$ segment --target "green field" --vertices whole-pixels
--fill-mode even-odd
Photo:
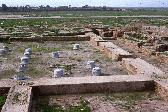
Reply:
[[[11,14],[19,15],[17,14],[22,15],[36,16],[36,17],[40,16],[49,17],[53,16],[70,17],[79,17],[83,16],[81,17],[96,16],[130,16],[147,15],[157,15],[168,16],[168,9],[144,9],[134,10],[136,9],[132,10],[130,9],[127,11],[53,11],[47,12],[49,11],[43,12],[45,11],[41,12],[15,12]],[[10,14],[12,13],[7,13]]]
[[[150,18],[132,18],[74,18],[66,18],[62,19],[25,19],[9,20],[11,19],[5,20],[0,20],[0,27],[4,28],[7,27],[24,26],[35,27],[36,25],[45,26],[43,25],[48,25],[49,27],[53,26],[57,26],[59,27],[64,25],[68,27],[82,27],[84,25],[92,24],[92,25],[96,24],[114,26],[124,26],[132,22],[139,22],[139,21],[153,25],[162,26],[162,25],[167,26],[168,26],[168,19]]]

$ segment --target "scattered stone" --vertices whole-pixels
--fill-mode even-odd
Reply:
[[[0,56],[4,56],[6,53],[4,49],[0,49]]]
[[[96,67],[95,62],[96,61],[88,61],[87,64],[87,68],[91,68],[92,69]]]
[[[80,45],[78,44],[74,44],[73,50],[79,50],[80,49]]]
[[[6,51],[4,52],[9,52],[9,48],[7,46],[3,46],[3,49]]]
[[[52,53],[52,58],[59,58],[59,52],[52,52],[51,55]]]
[[[26,50],[25,48],[25,52],[30,52],[28,53],[32,54],[32,49],[31,48],[27,48]]]
[[[29,57],[25,57],[25,56],[21,58],[21,62],[25,63],[26,64],[30,63],[29,62]]]
[[[24,73],[27,69],[27,64],[23,62],[22,62],[19,67],[19,71],[23,71]]]
[[[31,56],[30,52],[25,52],[24,55],[26,57],[31,58]]]
[[[96,67],[92,69],[92,75],[96,76],[100,76],[101,74],[101,69],[98,67]]]
[[[54,76],[52,77],[56,78],[59,78],[64,76],[64,72],[63,69],[55,69],[54,72]]]
[[[27,78],[25,74],[26,73],[22,71],[18,71],[18,73],[14,76],[14,80],[26,80]]]

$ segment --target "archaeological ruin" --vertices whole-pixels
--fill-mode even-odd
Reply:
[[[168,86],[167,77],[168,79],[168,57],[167,28],[163,26],[155,26],[135,23],[131,26],[127,25],[122,27],[113,27],[98,25],[76,27],[77,31],[74,29],[65,27],[60,29],[53,26],[42,25],[31,28],[26,26],[20,26],[1,28],[0,33],[0,95],[5,97],[4,103],[0,107],[2,112],[51,112],[49,111],[45,111],[45,109],[64,112],[69,105],[69,109],[74,109],[86,110],[83,112],[117,112],[126,111],[136,112],[140,107],[140,111],[144,111],[146,109],[150,112],[153,108],[157,112],[164,112],[168,111]],[[145,108],[145,104],[151,108]],[[53,105],[57,105],[57,107],[52,107]],[[96,107],[97,105],[101,107]]]

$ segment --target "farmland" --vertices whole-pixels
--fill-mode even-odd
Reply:
[[[23,15],[28,16],[32,17],[30,16],[37,17],[49,17],[53,16],[70,17],[81,17],[98,16],[130,16],[147,15],[153,15],[168,16],[167,9],[168,11],[168,9],[164,8],[166,9],[159,9],[155,8],[157,9],[147,9],[137,10],[139,9],[135,10],[136,9],[132,10],[131,9],[127,11],[53,11],[47,12],[49,11],[43,12],[45,11],[41,12],[17,12],[9,13],[11,12],[7,13],[1,13],[1,15],[6,14]]]

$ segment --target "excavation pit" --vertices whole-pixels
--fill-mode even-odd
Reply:
[[[153,92],[134,92],[130,93],[126,92],[127,93],[116,93],[96,94],[90,94],[70,95],[66,95],[46,96],[40,96],[35,98],[33,104],[33,112],[51,110],[51,112],[57,111],[66,112],[64,111],[73,112],[79,111],[79,112],[83,111],[88,112],[100,112],[107,111],[112,112],[129,111],[133,112],[138,111],[152,112],[153,110],[158,111],[168,111],[168,106],[167,102],[166,102]]]

